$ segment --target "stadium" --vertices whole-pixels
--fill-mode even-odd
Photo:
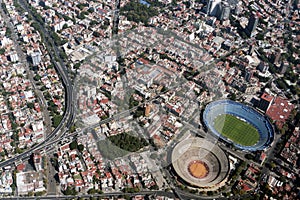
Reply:
[[[203,120],[205,125],[212,133],[214,135],[242,150],[251,151],[262,150],[266,148],[273,142],[274,136],[274,131],[273,127],[267,118],[263,115],[259,113],[254,109],[246,105],[229,100],[219,100],[208,104],[204,111],[203,116]]]
[[[173,168],[179,177],[180,181],[188,184],[195,187],[206,188],[217,187],[221,185],[226,179],[227,175],[229,171],[229,161],[226,155],[221,148],[214,144],[202,138],[189,138],[182,141],[175,146],[173,150],[171,155],[172,163]]]

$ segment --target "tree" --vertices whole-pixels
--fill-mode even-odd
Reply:
[[[33,109],[34,107],[34,103],[30,102],[28,102],[27,105],[28,108]]]
[[[139,103],[139,102],[135,100],[133,96],[131,96],[129,100],[129,108],[132,108],[138,105]]]
[[[137,23],[141,22],[147,25],[150,18],[154,16],[158,15],[158,9],[152,6],[149,7],[138,2],[130,1],[130,2],[120,9],[120,13],[126,16],[129,21],[133,21]]]
[[[12,33],[9,27],[8,29],[7,27],[6,31],[5,36],[10,37]]]
[[[256,38],[258,39],[256,40],[264,40],[264,35],[262,33],[258,33],[260,34],[257,34]]]
[[[287,182],[287,181],[286,177],[282,176],[280,176],[279,179],[279,181],[283,182]]]
[[[68,186],[67,188],[63,193],[66,195],[77,195],[77,192],[74,187],[72,187]]]
[[[156,153],[152,153],[150,156],[151,159],[157,159],[157,157],[158,157]]]
[[[138,118],[144,115],[144,109],[143,108],[139,106],[136,110],[133,116],[134,118]]]
[[[16,188],[16,185],[13,183],[9,186],[11,186],[13,192],[13,194]]]
[[[163,93],[169,90],[168,89],[166,86],[163,86],[161,90],[162,94]]]
[[[77,17],[78,18],[82,20],[86,18],[85,16],[85,12],[80,12],[79,16],[78,14]]]
[[[73,125],[71,126],[69,131],[72,133],[76,131],[76,127],[77,126]]]
[[[280,79],[277,79],[277,83],[279,88],[285,90],[287,90],[287,87],[284,81]]]
[[[31,191],[29,191],[28,194],[28,196],[33,196],[35,194]]]
[[[46,86],[42,86],[41,89],[41,91],[46,91],[47,89],[47,87]]]
[[[82,63],[78,63],[74,64],[73,68],[74,66],[74,69],[79,69],[79,68],[81,64]]]
[[[13,130],[15,130],[19,127],[18,126],[15,122],[11,122],[11,126]]]
[[[5,3],[1,3],[1,6],[4,11],[4,13],[8,14],[8,11]]]
[[[230,97],[231,100],[236,101],[236,94],[234,93],[232,93]]]
[[[49,92],[47,90],[44,95],[44,96],[47,100],[51,99],[51,96]]]
[[[74,141],[70,143],[70,148],[71,150],[78,149],[78,145],[77,141]]]
[[[4,55],[5,51],[5,49],[3,48],[0,49],[0,54],[3,55]]]
[[[156,185],[153,185],[148,189],[153,190],[159,190],[159,189],[158,185],[154,184]]]
[[[94,38],[95,37],[100,37],[101,36],[99,32],[95,31],[93,33]]]
[[[97,191],[93,188],[87,191],[89,192],[86,193],[91,194],[95,194],[96,192]]]
[[[246,153],[245,158],[249,160],[254,160],[254,156],[251,154],[247,154]]]
[[[125,188],[122,190],[126,193],[136,193],[140,191],[141,190],[137,187],[133,188]]]
[[[91,7],[87,10],[89,13],[93,13],[95,11],[93,7]]]
[[[45,191],[39,191],[41,192],[37,192],[36,191],[35,196],[42,196],[47,192]]]
[[[270,163],[270,166],[273,170],[276,166],[276,165],[273,161]]]
[[[11,141],[10,144],[10,145],[14,147],[16,145],[15,141]]]
[[[52,32],[51,35],[52,39],[53,39],[55,44],[58,46],[63,45],[62,41],[58,34],[56,32]]]
[[[39,81],[41,78],[41,76],[37,74],[37,75],[34,76],[34,80],[37,81]]]
[[[88,4],[84,3],[80,3],[76,5],[80,10],[83,10],[84,8],[90,6]]]
[[[63,117],[64,116],[58,115],[54,115],[52,119],[53,125],[54,128],[58,127],[58,126],[60,123]]]
[[[50,160],[55,169],[58,169],[59,168],[58,159],[55,157],[51,157],[51,159]]]
[[[123,133],[121,134],[115,135],[108,138],[113,144],[127,151],[131,152],[135,152],[144,147],[148,145],[147,141],[143,138],[139,138],[131,135],[127,133]]]
[[[91,26],[98,25],[99,23],[99,21],[93,20],[91,20],[89,24]]]
[[[59,54],[62,59],[65,60],[69,57],[67,55],[63,50],[62,52],[61,50]],[[62,43],[63,44],[65,44],[67,42],[63,40]]]
[[[81,153],[84,149],[84,145],[80,144],[79,144],[77,148]]]
[[[65,23],[62,28],[65,29],[69,28],[68,27],[67,23],[66,25]]]

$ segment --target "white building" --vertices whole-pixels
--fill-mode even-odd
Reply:
[[[43,174],[39,172],[31,171],[27,172],[21,172],[16,174],[16,178],[18,194],[20,195],[24,195],[29,193],[27,192],[36,192],[45,191],[46,189],[43,184]]]
[[[35,66],[39,65],[39,64],[41,61],[41,53],[39,52],[33,52],[31,55],[33,66]]]
[[[10,60],[13,62],[17,62],[19,60],[18,56],[16,52],[11,52],[10,55]]]

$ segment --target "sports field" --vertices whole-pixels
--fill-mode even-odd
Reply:
[[[259,141],[260,137],[258,130],[254,127],[246,122],[243,121],[232,115],[228,114],[222,114],[217,116],[214,120],[214,128],[222,135],[227,138],[231,140],[235,143],[244,146],[250,146],[254,145]]]

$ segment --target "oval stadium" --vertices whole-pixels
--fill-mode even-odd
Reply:
[[[266,148],[273,142],[274,136],[274,131],[273,127],[267,118],[263,115],[258,112],[253,108],[240,103],[229,100],[219,100],[211,103],[207,105],[204,111],[203,116],[203,120],[205,125],[215,136],[220,138],[229,143],[231,143],[236,147],[243,150],[250,151],[262,150]]]
[[[214,144],[202,138],[196,138],[192,137],[184,140],[177,144],[174,148],[171,155],[172,163],[173,168],[178,176],[179,176],[180,180],[192,186],[196,187],[205,188],[216,187],[220,185],[226,178],[229,171],[229,161],[226,155],[221,148]]]

